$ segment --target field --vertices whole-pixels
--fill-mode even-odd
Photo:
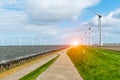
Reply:
[[[74,47],[68,50],[67,53],[77,69],[80,74],[83,78],[85,80],[120,80],[120,51],[115,51],[109,50],[98,48],[89,47],[81,46],[77,46],[75,47]]]
[[[0,63],[1,63],[14,59],[16,59],[20,57],[28,56],[34,54],[43,52],[51,50],[61,48],[65,46],[53,45],[42,45],[40,46],[0,46]]]

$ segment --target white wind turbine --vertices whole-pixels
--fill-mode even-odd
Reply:
[[[22,37],[25,35],[21,34],[19,38],[19,46],[23,45],[22,44]]]
[[[12,45],[15,45],[15,40],[13,38],[12,43]]]
[[[91,33],[91,27],[89,27],[89,45],[92,45]]]
[[[3,38],[1,41],[1,45],[3,46],[5,42]]]
[[[93,10],[92,9],[93,14],[94,12],[95,14],[98,18],[98,22],[99,34],[99,42],[100,46],[103,46],[102,39],[102,28],[101,21],[102,15],[99,14]]]
[[[34,38],[33,35],[31,41],[32,39],[32,45],[34,45]]]
[[[92,46],[92,36],[91,32],[92,28],[90,24],[88,24],[89,26],[89,45]]]
[[[21,46],[21,42],[22,42],[21,38],[19,38],[19,44],[18,42],[19,46]]]

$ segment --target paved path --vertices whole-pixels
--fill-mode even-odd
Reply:
[[[30,66],[23,69],[19,71],[18,71],[15,73],[6,77],[7,78],[1,79],[0,80],[18,80],[25,75],[29,73],[42,65],[50,60],[58,55],[59,54],[52,54],[48,56],[45,56],[43,59],[36,63],[32,65],[30,65]]]
[[[66,53],[66,51],[61,51],[60,54],[61,54],[59,58],[44,72],[35,80],[83,80],[79,74],[70,60]]]

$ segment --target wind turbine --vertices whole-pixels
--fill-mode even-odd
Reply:
[[[87,45],[87,32],[84,32],[84,36],[83,34],[84,40],[84,44]]]
[[[20,47],[22,44],[22,37],[25,35],[21,34],[20,35],[19,39],[19,43],[18,43]]]
[[[12,45],[15,45],[15,40],[13,38],[12,43]]]
[[[21,38],[19,38],[18,41],[19,46],[21,46],[21,42],[22,42]]]
[[[34,38],[33,35],[31,41],[32,39],[32,45],[34,45]]]
[[[102,39],[102,29],[101,20],[102,16],[103,15],[99,14],[93,10],[92,9],[93,14],[94,12],[95,14],[98,18],[98,22],[99,34],[99,42],[100,46],[103,46]]]
[[[92,45],[92,38],[91,31],[91,27],[89,27],[89,43],[91,47]]]
[[[5,42],[3,38],[1,41],[1,45],[3,46]]]
[[[89,45],[92,46],[92,36],[91,32],[92,28],[90,24],[88,24],[89,28]]]
[[[39,45],[41,45],[41,38],[39,38]]]

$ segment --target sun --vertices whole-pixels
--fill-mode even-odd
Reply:
[[[77,41],[73,41],[71,45],[74,46],[80,45],[79,44]]]

